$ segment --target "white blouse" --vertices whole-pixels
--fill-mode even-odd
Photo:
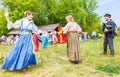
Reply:
[[[36,33],[38,32],[38,30],[37,26],[32,22],[34,21],[30,21],[26,18],[22,18],[22,19],[15,21],[15,23],[13,23],[10,21],[8,21],[7,27],[8,29],[15,28],[16,29],[20,28],[23,29],[21,28],[26,29],[32,30],[35,34]],[[29,23],[30,23],[31,23],[30,25]],[[29,25],[28,27],[28,23]]]
[[[65,34],[69,31],[77,31],[77,33],[79,33],[83,30],[82,29],[76,22],[68,22],[63,29],[63,30]]]

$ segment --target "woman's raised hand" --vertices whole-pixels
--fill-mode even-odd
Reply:
[[[9,12],[6,10],[4,14],[5,17],[7,18],[9,16]]]
[[[7,9],[4,14],[4,16],[5,16],[7,21],[9,22],[9,13]]]

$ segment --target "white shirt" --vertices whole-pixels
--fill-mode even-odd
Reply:
[[[75,22],[68,22],[64,28],[63,29],[64,33],[67,33],[69,31],[77,31],[78,33],[82,31],[81,27]]]
[[[96,36],[96,32],[94,30],[92,33],[92,36]]]
[[[38,29],[37,26],[33,23],[33,21],[29,21],[27,18],[22,18],[22,19],[15,21],[15,23],[13,23],[10,21],[8,22],[7,27],[8,29],[15,28],[15,29],[22,28],[24,29],[25,28],[26,29],[32,30],[33,32],[37,33],[38,32]],[[28,25],[31,22],[31,24],[29,26]],[[27,26],[28,26],[28,27]],[[26,28],[27,27],[27,28]]]

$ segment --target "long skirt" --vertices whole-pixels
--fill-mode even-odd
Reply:
[[[35,65],[36,64],[36,60],[35,56],[32,51],[33,51],[32,38],[31,34],[21,34],[18,40],[14,46],[5,59],[1,67],[3,69],[7,69],[12,71],[13,70],[18,69],[16,70],[20,70],[24,68],[25,68],[30,65]]]
[[[43,36],[42,39],[42,48],[48,48],[48,37],[47,36]]]
[[[64,34],[58,34],[56,35],[57,39],[57,43],[66,43],[66,36],[65,38]]]
[[[67,36],[67,54],[70,61],[80,61],[81,60],[80,51],[78,38],[78,34],[76,33],[68,33]]]

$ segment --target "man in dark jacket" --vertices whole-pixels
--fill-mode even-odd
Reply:
[[[107,53],[107,46],[109,43],[109,47],[111,56],[115,55],[114,54],[114,47],[113,42],[115,29],[116,24],[115,24],[113,20],[112,22],[111,15],[110,14],[106,14],[104,15],[106,22],[107,23],[103,23],[103,27],[102,30],[104,33],[104,45],[103,43],[104,48],[103,55],[106,55]]]

